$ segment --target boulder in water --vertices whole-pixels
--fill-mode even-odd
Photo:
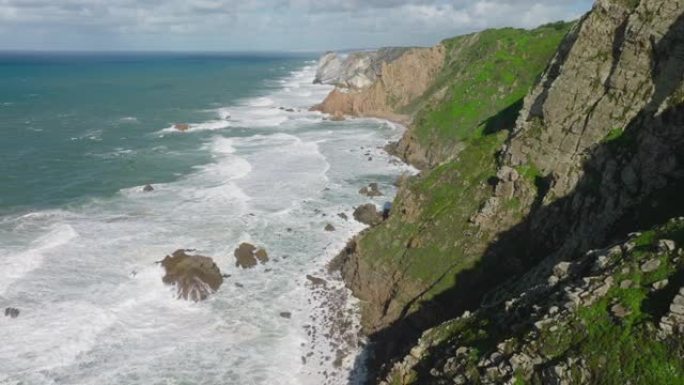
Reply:
[[[382,222],[382,216],[377,210],[376,205],[369,203],[356,208],[353,214],[354,218],[358,221],[362,223],[366,224],[370,226],[376,226]]]
[[[369,197],[373,197],[382,196],[383,194],[379,189],[378,184],[376,183],[371,183],[366,187],[364,187],[359,190],[359,194],[365,195]]]
[[[211,294],[217,291],[223,282],[223,277],[220,270],[211,258],[198,255],[188,255],[185,250],[177,250],[171,255],[164,258],[161,263],[167,273],[162,279],[165,284],[176,286],[178,298],[197,302],[205,299]]]
[[[174,124],[174,129],[178,130],[179,131],[183,132],[187,131],[190,127],[189,128],[189,124],[181,123],[177,124]]]
[[[236,266],[240,267],[244,269],[252,268],[256,266],[259,261],[262,265],[270,260],[265,249],[257,247],[249,243],[244,242],[234,251],[234,255],[236,259]]]
[[[154,191],[154,189],[152,185],[148,184],[144,186],[142,190],[144,192],[150,192]]]

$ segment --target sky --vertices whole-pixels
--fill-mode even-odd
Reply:
[[[488,28],[509,26],[529,28],[552,21],[576,19],[591,8],[593,0],[216,0],[0,0],[0,50],[139,51],[317,51],[388,46],[431,46],[445,38]]]

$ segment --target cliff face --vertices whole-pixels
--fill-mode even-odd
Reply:
[[[322,65],[320,71],[335,79],[330,83],[338,86],[322,103],[314,108],[325,113],[385,118],[408,124],[409,117],[401,113],[402,108],[425,92],[432,83],[444,63],[444,51],[442,45],[431,48],[384,49],[371,53],[352,53],[340,66],[336,77],[330,74],[330,64]],[[332,63],[326,55],[320,63]]]
[[[362,235],[339,258],[342,274],[356,295],[364,300],[363,319],[365,330],[377,342],[375,370],[403,351],[417,333],[480,305],[498,306],[545,282],[559,261],[570,260],[627,232],[649,227],[684,212],[681,194],[684,189],[684,0],[601,0],[567,35],[543,75],[531,91],[518,94],[509,77],[485,77],[489,89],[501,90],[470,106],[474,92],[447,91],[420,105],[416,120],[398,149],[410,159],[412,146],[422,148],[424,165],[433,167],[404,185],[395,200],[393,217]],[[528,57],[516,58],[512,63],[536,62],[538,51],[527,47]],[[513,382],[514,372],[503,372],[488,383]],[[506,69],[504,54],[494,56],[492,71]],[[461,39],[454,57],[466,54],[470,36]],[[470,84],[464,71],[449,72],[453,76],[463,75],[456,85]],[[454,367],[449,373],[451,381],[467,369]],[[390,379],[395,383],[414,383],[411,376]],[[487,383],[483,379],[465,376],[472,383]],[[671,274],[682,270],[676,262]],[[450,125],[452,118],[464,125]],[[466,328],[464,334],[480,330]]]

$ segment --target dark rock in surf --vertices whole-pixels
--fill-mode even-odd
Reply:
[[[184,132],[188,130],[189,130],[190,127],[189,124],[182,123],[180,124],[175,124],[173,128],[179,131]]]
[[[382,222],[382,217],[374,204],[370,203],[356,208],[353,214],[354,218],[358,221],[362,223],[366,224],[370,226],[376,226]]]
[[[166,285],[176,285],[177,295],[179,299],[191,300],[197,302],[205,299],[211,294],[217,291],[223,282],[223,277],[220,270],[211,258],[203,256],[186,254],[186,250],[177,250],[171,255],[164,258],[161,263],[167,273],[162,279]]]
[[[246,269],[255,267],[259,263],[263,264],[269,261],[268,255],[265,249],[259,248],[249,243],[244,243],[240,244],[238,248],[234,251],[234,255],[236,259],[236,266]]]
[[[316,277],[311,275],[307,275],[306,277],[312,284],[312,285],[317,287],[319,286],[326,287],[327,285],[327,281],[324,279]]]
[[[5,316],[12,318],[14,318],[13,319],[18,317],[20,313],[20,310],[16,308],[11,307],[7,307],[5,310]]]
[[[359,190],[359,194],[368,196],[369,197],[373,197],[382,196],[383,194],[379,189],[379,188],[377,183],[370,183],[369,185],[364,187]]]

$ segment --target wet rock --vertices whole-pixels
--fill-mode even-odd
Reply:
[[[181,123],[179,124],[174,124],[174,129],[178,130],[179,131],[184,132],[186,131],[190,128],[189,124]]]
[[[12,318],[14,318],[13,319],[18,317],[20,313],[20,310],[16,308],[10,307],[6,307],[4,312],[5,316]]]
[[[283,318],[290,319],[291,317],[291,313],[289,312],[282,312],[278,315],[281,315],[279,316]]]
[[[142,190],[144,192],[150,192],[154,191],[154,189],[152,185],[148,184],[144,186]]]
[[[195,302],[206,299],[211,294],[218,290],[223,282],[223,277],[219,269],[211,258],[203,256],[186,254],[186,250],[177,250],[171,255],[164,258],[161,263],[167,273],[162,279],[165,284],[176,286],[178,298],[195,301]]]
[[[335,111],[335,112],[330,118],[331,121],[337,121],[335,122],[343,121],[346,119],[343,113],[339,111]]]
[[[246,269],[252,268],[256,266],[259,261],[262,264],[268,262],[269,258],[266,250],[257,247],[249,243],[244,242],[234,251],[234,255],[236,259],[236,266],[241,268]]]
[[[376,226],[382,222],[382,217],[374,204],[370,203],[356,208],[353,214],[354,218],[358,221],[365,224],[372,226]]]
[[[345,221],[348,220],[348,216],[344,213],[338,213],[337,216],[345,220]]]
[[[327,283],[328,282],[324,279],[320,278],[310,275],[306,275],[306,277],[313,285],[314,286],[321,286],[326,287]]]
[[[379,189],[377,183],[370,183],[369,185],[364,187],[359,190],[359,194],[368,196],[369,197],[373,197],[382,196],[383,194]]]
[[[324,231],[328,231],[331,232],[336,230],[334,226],[331,224],[327,224],[324,229],[326,230]]]

